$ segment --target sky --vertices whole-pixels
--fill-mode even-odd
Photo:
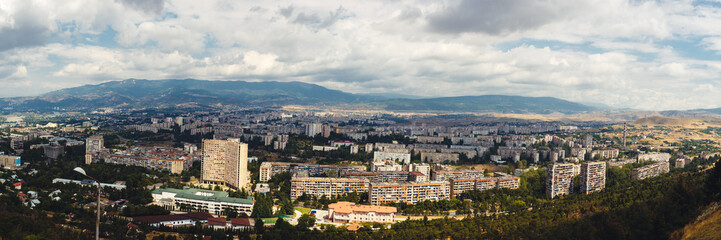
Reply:
[[[300,81],[353,93],[395,94],[434,97],[494,94],[555,97],[571,101],[645,110],[677,110],[721,107],[721,1],[527,0],[419,0],[309,1],[169,0],[0,0],[0,97],[32,96],[64,88],[131,78],[146,79],[184,79],[264,81]]]

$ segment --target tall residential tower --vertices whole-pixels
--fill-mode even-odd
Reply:
[[[603,190],[605,188],[606,180],[606,162],[584,162],[581,166],[581,180],[580,178],[581,186],[581,193],[589,194],[595,192]]]
[[[203,155],[201,169],[201,178],[204,183],[224,184],[230,187],[237,189],[245,187],[249,182],[249,173],[247,169],[248,155],[248,145],[245,143],[241,143],[239,139],[217,140],[203,139]]]
[[[574,172],[574,164],[570,163],[554,163],[547,166],[546,192],[549,198],[553,198],[559,195],[566,195],[571,193],[573,184]]]

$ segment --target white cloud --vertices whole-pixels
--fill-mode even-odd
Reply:
[[[677,109],[716,107],[721,97],[702,89],[716,89],[721,71],[721,61],[697,59],[667,42],[688,42],[687,47],[710,51],[721,51],[721,11],[709,5],[694,5],[689,1],[566,0],[505,2],[456,0],[440,1],[415,0],[325,3],[318,1],[204,1],[182,0],[154,1],[117,0],[75,0],[71,1],[0,1],[0,31],[28,33],[0,40],[0,83],[12,84],[14,91],[0,91],[0,96],[28,95],[59,88],[129,78],[179,78],[304,81],[355,93],[385,92],[427,96],[447,96],[493,94],[509,94],[531,96],[553,96],[575,101],[604,103],[611,106],[650,109]],[[113,36],[102,36],[109,28],[117,33]]]

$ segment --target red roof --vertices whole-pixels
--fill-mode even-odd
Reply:
[[[225,225],[226,223],[226,219],[224,218],[208,218],[208,225]]]
[[[412,171],[412,172],[409,173],[416,176],[425,176],[424,174],[416,171]]]
[[[250,226],[250,219],[248,218],[232,218],[231,220],[231,224],[234,226]]]
[[[132,217],[133,221],[138,221],[144,223],[150,224],[170,221],[191,220],[195,221],[206,220],[213,217],[207,212],[191,212],[193,213],[182,214],[168,215],[164,215],[146,216]]]
[[[21,192],[17,193],[18,196],[23,197],[28,196],[24,193]]]
[[[17,182],[17,183],[12,184],[17,187],[18,186],[22,185],[22,183],[21,182]]]

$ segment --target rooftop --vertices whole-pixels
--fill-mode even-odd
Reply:
[[[206,201],[221,202],[225,202],[243,204],[254,204],[254,198],[238,198],[228,197],[228,193],[223,191],[214,191],[201,189],[191,188],[182,189],[168,188],[164,188],[162,189],[156,189],[151,192],[154,194],[162,194],[163,192],[176,193],[175,198],[182,198],[198,200]]]
[[[353,203],[349,202],[341,201],[342,202],[333,203],[328,206],[329,209],[333,209],[334,212],[339,213],[365,212],[389,213],[396,213],[397,209],[394,207],[383,206],[361,205],[357,205]]]

